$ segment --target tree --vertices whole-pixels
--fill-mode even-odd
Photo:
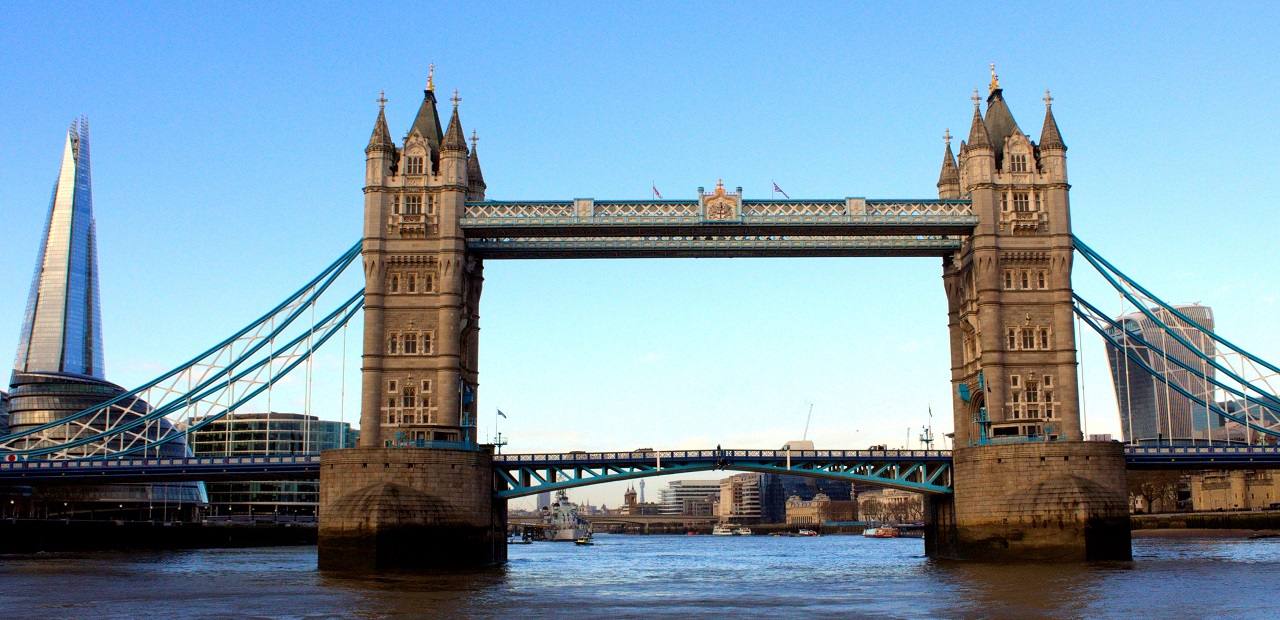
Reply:
[[[1131,500],[1140,499],[1145,506],[1146,512],[1152,513],[1169,511],[1176,507],[1177,496],[1182,477],[1181,472],[1171,471],[1132,471],[1128,473],[1129,492]]]

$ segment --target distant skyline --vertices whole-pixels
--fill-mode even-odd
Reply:
[[[1274,5],[1024,4],[957,5],[567,4],[556,8],[468,2],[393,9],[384,4],[217,8],[190,5],[66,7],[15,2],[0,7],[0,43],[8,55],[0,76],[0,228],[7,236],[0,278],[0,356],[15,354],[31,275],[68,124],[82,114],[90,118],[107,379],[130,387],[175,366],[262,313],[332,260],[360,236],[365,146],[384,90],[392,136],[401,138],[420,102],[430,62],[439,93],[460,90],[463,128],[476,131],[490,199],[646,198],[655,186],[666,198],[686,198],[721,179],[750,198],[770,198],[773,182],[795,198],[934,198],[946,128],[958,141],[967,135],[973,88],[985,95],[992,61],[1021,130],[1038,140],[1047,87],[1066,144],[1075,234],[1168,302],[1212,305],[1220,334],[1271,360],[1279,359],[1275,232],[1280,220],[1274,138],[1280,134],[1280,50],[1271,31],[1280,18]],[[821,447],[900,446],[931,420],[938,435],[951,430],[948,340],[938,259],[693,259],[488,262],[481,313],[480,433],[490,435],[497,406],[510,451],[708,447],[776,447],[803,434],[810,402],[814,412],[808,435]],[[1121,433],[1102,341],[1085,333],[1081,352],[1086,433]],[[315,411],[326,418],[358,419],[358,328],[349,333],[345,410],[332,384]],[[1076,289],[1108,311],[1121,312],[1116,295],[1076,263]],[[617,505],[626,484],[574,490],[571,497]],[[337,370],[339,351],[327,350],[319,365]],[[668,480],[649,480],[651,495]]]

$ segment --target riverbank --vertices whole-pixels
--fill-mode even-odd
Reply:
[[[1234,530],[1258,532],[1280,530],[1280,512],[1270,512],[1200,513],[1176,513],[1141,515],[1132,515],[1130,519],[1131,529],[1136,537],[1141,531],[1179,530],[1212,531]]]
[[[71,551],[234,548],[317,544],[315,524],[275,523],[200,523],[5,519],[0,521],[0,554]]]

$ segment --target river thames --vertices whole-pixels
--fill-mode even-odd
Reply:
[[[829,536],[817,538],[599,535],[595,547],[546,542],[510,548],[510,563],[503,568],[465,574],[346,576],[317,571],[315,547],[0,556],[0,616],[7,618],[569,618],[770,617],[793,618],[1199,618],[1203,617],[1270,618],[1280,617],[1280,594],[1274,582],[1280,571],[1280,539],[1135,538],[1132,564],[998,566],[932,561],[924,557],[919,539],[874,540],[855,536]]]

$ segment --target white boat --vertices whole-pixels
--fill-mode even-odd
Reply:
[[[864,537],[875,538],[898,538],[900,535],[898,528],[887,526],[879,526],[864,530],[862,534]]]
[[[750,528],[743,526],[745,527],[740,527],[734,530],[733,533],[734,535],[747,536],[752,535],[752,531]]]
[[[565,491],[561,490],[556,493],[555,501],[547,508],[543,509],[542,516],[546,541],[574,542],[580,539],[589,539],[592,534],[590,523],[578,515],[578,506],[568,500]]]
[[[808,529],[799,529],[798,535],[802,537],[815,537],[820,535],[814,530]]]
[[[717,524],[713,527],[712,534],[718,536],[730,536],[734,535],[733,529],[726,525],[721,524]]]

